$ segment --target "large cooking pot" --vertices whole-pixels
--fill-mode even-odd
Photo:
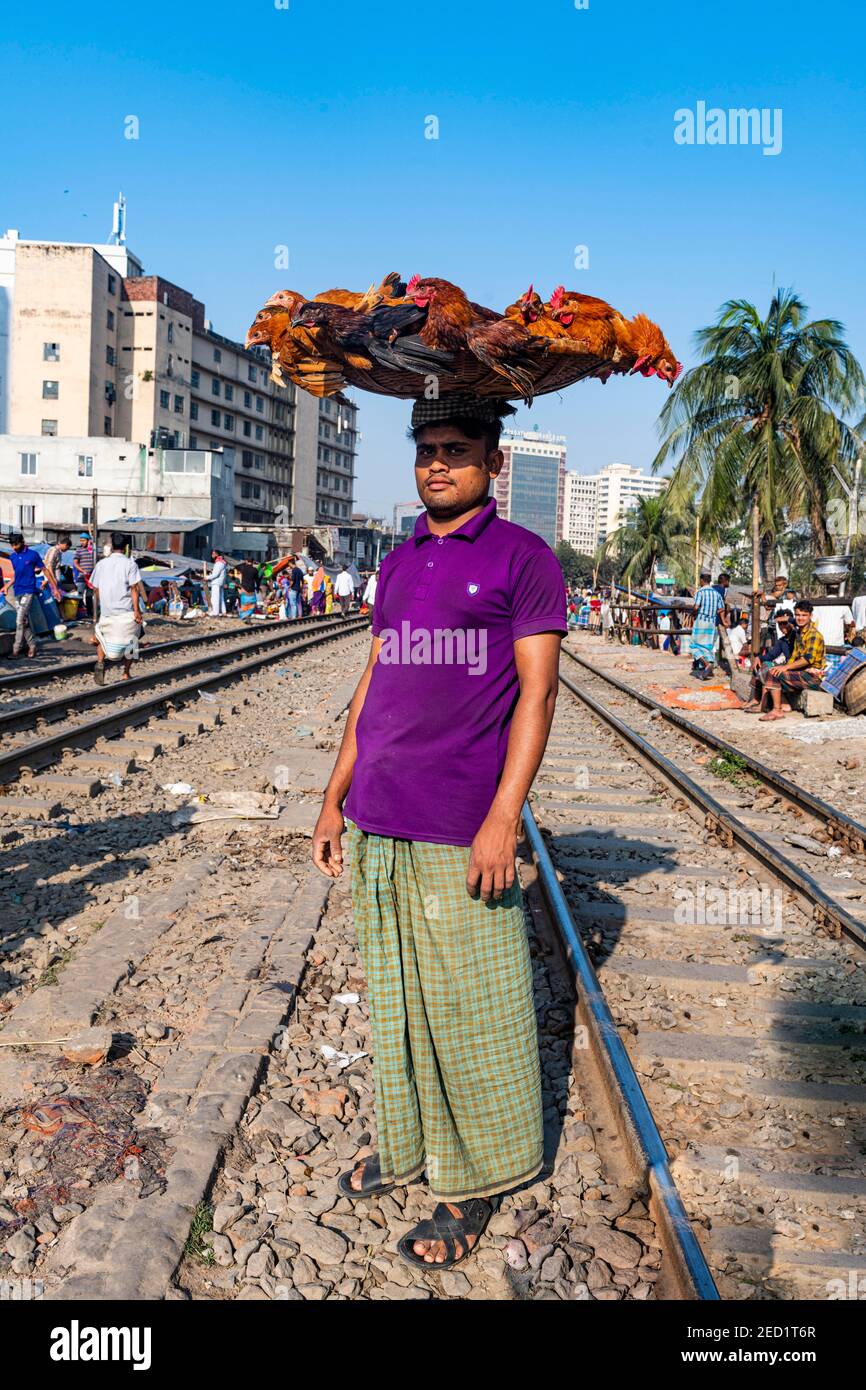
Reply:
[[[851,567],[851,562],[849,557],[842,555],[821,557],[815,562],[814,575],[819,582],[825,584],[839,584],[847,580]]]

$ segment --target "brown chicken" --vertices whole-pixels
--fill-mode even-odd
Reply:
[[[530,335],[546,339],[557,338],[569,340],[568,328],[552,317],[550,304],[545,304],[531,284],[523,296],[505,309],[504,314],[507,319],[520,323]]]
[[[657,325],[641,313],[630,321],[605,300],[559,287],[551,295],[550,305],[552,318],[565,327],[575,350],[583,350],[611,362],[610,370],[600,374],[603,381],[612,373],[639,372],[646,376],[656,374],[671,386],[682,369]],[[562,343],[552,343],[550,351],[563,351]]]
[[[401,279],[398,272],[390,272],[378,286],[372,285],[363,293],[353,292],[338,287],[315,295],[310,302],[324,302],[339,305],[362,312],[369,312],[381,303],[398,304],[407,302],[405,298],[406,285]],[[279,291],[268,299],[265,307],[276,305],[290,308],[294,314],[303,302],[307,302],[305,297],[289,290]]]
[[[438,372],[452,365],[452,355],[425,344],[414,332],[424,324],[426,312],[411,302],[396,305],[382,304],[366,314],[335,304],[311,301],[301,307],[292,320],[293,330],[315,334],[318,350],[361,369],[371,369],[373,361],[391,370],[416,372],[425,375]]]
[[[272,305],[259,311],[246,336],[245,344],[248,348],[258,345],[267,346],[271,353],[271,377],[279,385],[286,386],[290,380],[317,396],[333,395],[347,385],[339,365],[320,353],[317,337],[312,331],[292,328],[292,310],[281,305]],[[284,290],[281,294],[291,298],[297,308],[304,303],[303,296]]]
[[[426,321],[417,336],[430,347],[448,352],[468,351],[491,370],[502,376],[528,404],[532,404],[534,383],[533,370],[536,358],[532,355],[533,339],[524,326],[469,300],[458,286],[437,277],[420,278],[417,274],[407,283],[407,295],[419,307],[427,310]]]

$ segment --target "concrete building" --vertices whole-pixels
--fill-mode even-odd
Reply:
[[[85,439],[114,438],[150,448],[234,452],[235,519],[245,525],[268,529],[276,523],[335,523],[351,517],[358,433],[357,406],[344,395],[324,402],[270,380],[268,352],[246,347],[214,331],[202,303],[184,289],[158,275],[144,275],[141,263],[124,245],[90,245],[22,240],[14,230],[0,237],[0,434]]]
[[[231,549],[234,482],[234,451],[219,451],[151,448],[115,438],[0,435],[0,530],[22,530],[27,540],[53,540],[59,530],[79,531],[91,525],[93,492],[98,493],[98,520],[101,527],[113,519],[120,530],[124,519],[145,518],[157,524],[164,517],[166,533],[173,531],[172,520],[195,524],[195,540],[204,555],[211,546]]]
[[[393,527],[395,543],[399,542],[412,534],[418,517],[424,509],[424,505],[419,499],[409,502],[401,503],[394,505],[393,522]]]
[[[566,437],[532,430],[524,433],[503,431],[501,446],[505,459],[504,467],[494,482],[498,514],[537,533],[553,547],[560,541],[563,531],[566,448]]]
[[[572,471],[566,474],[563,538],[582,554],[593,555],[611,533],[623,524],[628,511],[641,496],[658,496],[666,486],[666,479],[648,476],[638,468],[626,464],[615,463],[606,466],[593,475],[582,475]]]

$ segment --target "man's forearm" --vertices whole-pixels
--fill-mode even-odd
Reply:
[[[557,690],[553,688],[522,692],[514,711],[509,736],[506,758],[499,786],[490,808],[489,816],[502,816],[517,825],[527,796],[543,757],[554,714]]]
[[[372,675],[372,665],[368,665],[356,689],[349,707],[346,725],[336,761],[324,795],[324,805],[341,808],[350,788],[357,755],[356,728],[365,700]]]

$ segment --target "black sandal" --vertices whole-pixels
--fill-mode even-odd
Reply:
[[[355,1164],[352,1169],[341,1174],[338,1180],[338,1187],[342,1194],[356,1200],[364,1199],[389,1192],[399,1185],[393,1182],[382,1184],[379,1156],[374,1154],[358,1161],[363,1164],[360,1188],[351,1187],[351,1179],[360,1164]]]
[[[461,1216],[456,1218],[445,1203],[439,1203],[430,1219],[423,1221],[399,1241],[397,1251],[407,1263],[430,1270],[448,1270],[477,1249],[478,1239],[485,1229],[494,1209],[492,1203],[484,1198],[452,1203],[461,1209]],[[428,1260],[414,1251],[413,1246],[416,1241],[441,1241],[445,1244],[446,1256],[443,1261]],[[456,1244],[459,1240],[463,1248],[462,1254],[456,1255]],[[475,1236],[476,1240],[469,1246],[468,1236]]]

